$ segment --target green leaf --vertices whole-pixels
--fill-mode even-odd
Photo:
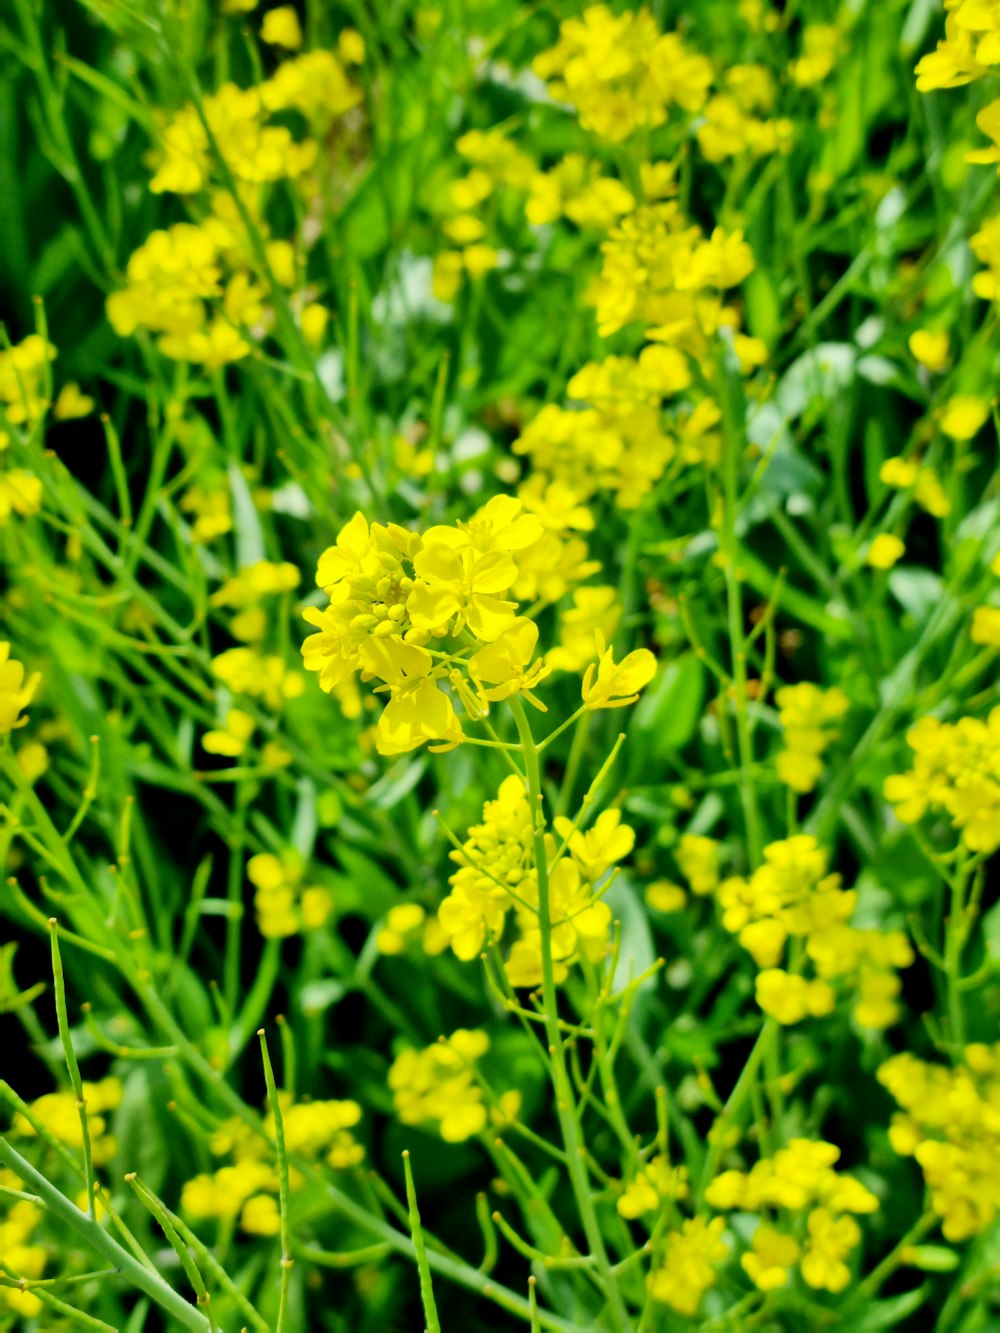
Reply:
[[[629,758],[629,781],[635,781],[641,774],[651,781],[660,775],[650,772],[650,765],[656,765],[656,757],[681,750],[694,736],[703,709],[705,689],[704,669],[695,655],[689,651],[668,664],[643,696],[634,711],[630,733]]]
[[[876,1302],[859,1318],[852,1321],[853,1333],[873,1333],[877,1330],[894,1327],[924,1305],[928,1290],[926,1285],[915,1290]]]

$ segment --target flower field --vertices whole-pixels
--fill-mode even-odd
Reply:
[[[526,1330],[990,1333],[1000,1327],[1000,493],[995,389],[1000,351],[1000,2],[988,0],[648,0],[648,5],[560,0],[9,0],[0,15],[0,1330],[252,1330],[256,1333]]]

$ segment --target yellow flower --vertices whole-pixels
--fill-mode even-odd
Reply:
[[[905,552],[905,545],[897,536],[887,533],[880,533],[874,538],[869,547],[866,557],[866,563],[873,568],[880,570],[889,570],[895,565]]]
[[[475,1063],[489,1049],[489,1040],[485,1032],[457,1029],[450,1037],[420,1051],[412,1049],[403,1051],[389,1068],[388,1081],[398,1117],[403,1124],[412,1125],[436,1124],[441,1137],[447,1142],[462,1142],[480,1133],[487,1126],[487,1112],[474,1074]]]
[[[301,26],[295,9],[290,4],[268,11],[264,16],[260,36],[265,43],[282,47],[289,50],[296,50],[302,45],[303,37]]]
[[[808,1235],[801,1264],[802,1277],[810,1287],[836,1292],[843,1290],[851,1280],[850,1270],[844,1261],[861,1239],[861,1231],[852,1217],[837,1217],[827,1208],[817,1208],[810,1213],[808,1219]]]
[[[34,696],[41,678],[40,673],[34,673],[26,678],[23,663],[10,657],[10,643],[0,641],[0,736],[25,725],[29,718],[21,715]]]
[[[947,435],[955,439],[964,441],[973,438],[978,432],[990,415],[990,404],[984,399],[971,395],[956,395],[946,403],[940,422],[941,430]]]
[[[687,1170],[684,1166],[673,1167],[664,1155],[656,1155],[642,1168],[623,1191],[617,1202],[617,1211],[623,1218],[634,1219],[657,1208],[665,1201],[674,1201],[688,1197]]]
[[[468,671],[485,700],[498,701],[520,693],[541,710],[545,712],[545,705],[535,698],[531,690],[549,674],[552,668],[540,660],[529,666],[538,642],[538,626],[532,621],[519,616],[496,641],[479,650],[468,662]]]
[[[247,865],[247,875],[256,888],[254,899],[258,927],[264,938],[279,939],[307,930],[317,929],[325,923],[334,908],[332,894],[323,887],[300,887],[304,869],[298,856],[290,851],[279,856],[272,853],[260,853],[251,858]]]
[[[988,607],[979,607],[974,610],[971,632],[972,641],[977,644],[995,647],[1000,647],[1000,608]]]
[[[833,989],[827,982],[819,980],[810,981],[777,968],[770,968],[759,972],[756,981],[756,1000],[763,1011],[783,1025],[794,1025],[807,1016],[819,1017],[831,1013],[836,998]]]
[[[228,709],[223,728],[206,732],[202,738],[202,747],[209,753],[232,758],[242,755],[256,724],[252,716],[238,709]]]
[[[671,913],[683,910],[687,902],[687,894],[683,888],[667,880],[658,880],[648,885],[645,891],[645,899],[647,904],[652,910],[667,913]]]
[[[391,908],[387,914],[385,924],[377,933],[375,943],[379,952],[384,955],[396,955],[404,952],[408,944],[417,934],[425,924],[426,910],[418,903],[402,903]]]
[[[582,684],[582,699],[588,709],[616,708],[626,706],[636,701],[640,692],[653,678],[656,672],[656,659],[649,650],[639,649],[629,653],[619,664],[615,664],[612,649],[602,650],[596,672],[593,662],[588,666]]]
[[[390,700],[378,720],[376,742],[379,753],[388,756],[406,753],[432,740],[446,748],[458,745],[464,738],[462,729],[450,699],[432,680],[422,676],[393,686]]]
[[[678,866],[695,894],[703,896],[712,892],[719,883],[719,843],[715,840],[701,835],[683,834],[680,840],[675,856]]]
[[[918,362],[933,372],[941,373],[947,368],[950,358],[950,340],[947,332],[919,329],[909,336],[908,343],[911,353]]]
[[[757,1227],[752,1239],[752,1251],[741,1256],[741,1265],[759,1290],[770,1291],[786,1285],[789,1277],[789,1270],[799,1257],[799,1246],[794,1237],[780,1232],[765,1223]]]
[[[319,347],[323,341],[329,319],[329,312],[326,306],[319,303],[314,302],[305,306],[301,311],[299,319],[303,336],[312,347]]]
[[[703,1295],[716,1281],[715,1267],[728,1253],[728,1247],[722,1240],[726,1222],[720,1216],[709,1221],[703,1217],[683,1221],[681,1230],[670,1231],[666,1238],[661,1266],[651,1272],[648,1279],[650,1294],[655,1301],[665,1303],[678,1314],[692,1316],[697,1314]]]
[[[923,1172],[934,1210],[942,1219],[942,1232],[949,1241],[960,1241],[983,1232],[995,1221],[1000,1205],[996,1184],[1000,1174],[1000,1139],[995,1112],[1000,1089],[1000,1047],[976,1043],[965,1047],[961,1061],[953,1068],[923,1063],[907,1052],[890,1058],[878,1069],[878,1077],[906,1114],[893,1117],[889,1139],[896,1152],[915,1156]]]
[[[0,527],[3,527],[13,513],[23,517],[31,517],[39,511],[42,503],[43,490],[41,481],[27,470],[15,468],[0,472]]]
[[[919,473],[919,467],[917,463],[900,457],[893,457],[886,460],[882,465],[880,471],[880,480],[886,485],[901,489],[906,489],[914,485]]]
[[[790,63],[789,72],[792,81],[799,87],[810,87],[825,80],[833,69],[838,55],[845,46],[842,31],[834,24],[808,24],[802,30],[802,55]]]
[[[56,400],[53,410],[53,415],[57,421],[73,419],[87,416],[95,408],[95,400],[82,392],[77,384],[73,382],[67,382],[63,387]]]
[[[407,601],[407,610],[414,628],[431,632],[445,628],[454,618],[456,634],[466,623],[479,640],[490,642],[498,638],[513,622],[517,605],[498,596],[510,588],[516,577],[516,566],[510,553],[505,551],[476,552],[470,545],[458,548],[441,540],[425,541],[424,548],[414,557],[414,568],[418,581]]]

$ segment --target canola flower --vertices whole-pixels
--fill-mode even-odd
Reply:
[[[964,992],[987,989],[991,961],[971,948],[1000,793],[986,694],[966,705],[961,692],[1000,642],[984,512],[966,520],[992,405],[953,286],[881,251],[862,288],[827,284],[821,245],[793,274],[774,250],[824,220],[828,200],[879,199],[886,182],[830,161],[848,62],[867,42],[849,20],[796,22],[765,0],[740,0],[725,60],[705,49],[701,14],[665,33],[647,9],[584,8],[531,63],[551,102],[461,134],[426,181],[417,252],[432,246],[431,292],[495,327],[536,278],[573,277],[594,317],[551,374],[541,362],[480,414],[493,438],[483,467],[462,471],[459,432],[485,387],[473,321],[431,407],[419,393],[397,421],[367,286],[382,258],[367,188],[341,220],[337,153],[379,181],[366,122],[397,106],[382,46],[362,81],[363,40],[345,29],[331,51],[310,50],[292,5],[253,17],[266,74],[220,59],[225,81],[194,103],[155,113],[152,201],[178,196],[131,258],[105,308],[115,333],[140,342],[150,379],[149,418],[162,414],[185,463],[138,516],[104,518],[83,545],[73,469],[39,450],[47,420],[71,421],[95,406],[73,381],[53,389],[53,347],[38,333],[0,355],[0,521],[26,571],[7,594],[17,642],[39,604],[55,627],[53,682],[27,744],[8,754],[16,795],[3,810],[17,904],[66,910],[64,942],[131,987],[135,1011],[88,1027],[81,1056],[123,1075],[84,1084],[93,1166],[118,1169],[117,1135],[162,1060],[178,1101],[179,1225],[190,1225],[257,1301],[309,1300],[321,1266],[354,1268],[349,1300],[378,1302],[378,1266],[403,1244],[403,1213],[366,1152],[369,1108],[494,1163],[476,1210],[492,1266],[489,1192],[501,1241],[558,1278],[580,1324],[798,1318],[864,1319],[889,1271],[967,1260],[890,1237],[891,1215],[864,1224],[907,1176],[859,1147],[843,1172],[820,1096],[827,1063],[900,1023],[877,1077],[898,1104],[888,1139],[919,1168],[932,1210],[916,1224],[959,1246],[995,1225],[997,1050],[965,1039]],[[866,395],[890,358],[925,414],[908,437],[865,435],[868,513],[830,526],[782,602],[782,579],[758,554],[774,514],[774,472],[816,467],[810,494],[776,492],[785,528],[820,531],[836,457],[814,448],[807,415],[748,443],[742,409],[786,411],[794,357],[833,302],[878,303],[891,276],[894,318],[864,326],[888,351],[865,366]],[[196,774],[209,831],[228,842],[230,903],[215,898],[207,855],[178,928],[148,819],[130,825],[135,784],[186,788],[185,760],[196,744],[225,764]],[[47,1319],[43,1277],[63,1266],[51,1218],[2,1167],[1,1301],[15,1318]],[[925,888],[894,873],[893,841],[919,848],[950,894],[938,952],[913,914],[918,947],[942,977],[947,1019],[926,1015],[937,1062],[904,1003],[900,976],[915,954],[895,915]],[[930,632],[956,590],[981,655],[943,670],[948,702],[909,732],[913,763],[883,788],[904,829],[888,824],[876,785],[940,643]],[[1000,23],[980,0],[949,0],[944,43],[918,66],[919,87],[954,87],[993,77]],[[242,1028],[280,996],[286,1084],[267,1114],[234,1115]],[[921,609],[903,603],[939,541],[943,575],[911,691],[886,692],[864,658],[887,658]],[[303,662],[335,705],[327,709],[285,657],[300,524],[325,529],[343,525],[319,562]],[[10,1139],[48,1170],[53,1143],[84,1150],[77,1096],[59,1091],[14,1116]],[[471,107],[481,83],[521,96],[506,40],[481,42],[474,18],[462,71]],[[326,469],[352,429],[377,482],[401,480],[384,524],[353,510],[361,468]],[[84,768],[74,715],[114,697],[98,738],[112,762],[68,817],[62,807]],[[483,812],[454,844],[447,884],[436,855],[430,784],[462,799]],[[39,682],[0,644],[0,733],[22,728]],[[594,763],[595,745],[655,681],[624,768]],[[706,709],[664,672],[686,634],[719,693]],[[239,949],[257,938],[290,943],[275,983],[263,965],[241,1014]],[[1000,257],[996,218],[972,234],[973,294],[994,301]],[[837,631],[852,583],[869,594],[874,640],[842,658]],[[222,957],[200,920],[225,908],[228,996],[208,996],[195,967]],[[452,1254],[444,1257],[466,1286],[531,1319],[530,1305]],[[980,110],[972,163],[1000,163],[1000,102]],[[709,1009],[758,1032],[742,1077]],[[190,401],[211,392],[244,455],[200,444],[216,427]],[[406,40],[448,58],[440,13],[419,9]],[[160,592],[162,525],[191,545]],[[983,1312],[991,1291],[969,1263],[953,1289]],[[777,658],[779,749],[759,743]],[[99,619],[112,682],[80,665]],[[457,999],[474,1024],[424,1046]],[[220,1323],[249,1313],[212,1270]],[[437,1299],[445,1266],[418,1176]],[[356,1072],[357,1101],[329,1099],[329,1070]],[[58,813],[52,837],[30,786],[50,772],[44,795]],[[947,566],[958,543],[980,582],[964,586]],[[22,1003],[3,951],[0,1007]],[[851,889],[829,867],[856,854],[863,863]],[[385,208],[394,243],[410,244],[394,197]],[[877,886],[865,835],[890,849]],[[427,746],[460,755],[379,766]],[[957,847],[938,857],[928,841],[951,823]],[[224,0],[220,12],[243,23],[255,0]],[[657,744],[691,710],[691,738]],[[330,1014],[350,994],[352,1035]],[[641,970],[648,931],[665,958]],[[431,125],[401,120],[399,148]],[[111,836],[115,860],[107,872],[92,856]],[[473,986],[481,964],[488,1008],[476,1010]],[[91,881],[97,911],[75,910]],[[508,1077],[497,1099],[483,1070]],[[50,521],[61,561],[46,561]]]
[[[544,710],[534,691],[549,672],[543,660],[535,658],[539,630],[533,621],[518,615],[519,605],[512,597],[522,551],[530,562],[532,547],[545,535],[541,524],[515,497],[498,495],[467,522],[432,527],[421,535],[394,525],[371,524],[358,512],[320,559],[315,580],[330,600],[326,609],[307,607],[303,616],[319,631],[306,639],[302,649],[305,668],[318,673],[320,687],[330,694],[356,673],[390,696],[377,724],[377,747],[383,755],[401,754],[433,741],[436,749],[451,748],[466,739],[455,705],[457,699],[472,723],[489,714],[490,704],[518,695]],[[591,671],[583,682],[583,700],[587,708],[616,707],[631,700],[653,676],[656,660],[642,648],[615,665],[611,649],[602,651],[595,679]]]
[[[986,1231],[1000,1211],[1000,1190],[998,1186],[1000,1158],[1000,1126],[997,1119],[997,1099],[1000,1088],[1000,1046],[977,1043],[966,1045],[955,1068],[923,1062],[907,1051],[893,1056],[879,1067],[878,1078],[901,1108],[892,1118],[888,1136],[896,1152],[916,1158],[926,1181],[933,1210],[941,1218],[943,1235],[950,1241],[961,1241]]]
[[[858,928],[849,923],[857,903],[856,891],[842,889],[840,875],[827,873],[827,856],[814,837],[801,835],[764,847],[764,863],[748,878],[733,876],[722,880],[715,891],[725,929],[737,935],[760,969],[756,979],[756,1001],[763,1011],[785,1026],[832,1013],[840,986],[854,991],[853,1017],[860,1026],[877,1029],[888,1027],[899,1017],[898,994],[902,986],[895,972],[912,964],[914,954],[903,932]],[[791,967],[781,966],[788,947]],[[815,974],[810,978],[802,973],[807,967]]]
[[[906,739],[914,757],[911,770],[885,779],[885,796],[894,806],[897,818],[907,824],[918,824],[930,810],[946,813],[965,847],[974,852],[992,853],[1000,844],[1000,710],[993,710],[985,721],[970,717],[946,724],[933,717],[925,717],[909,730]]]

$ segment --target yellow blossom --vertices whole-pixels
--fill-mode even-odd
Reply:
[[[919,329],[909,336],[908,343],[911,353],[918,362],[934,373],[941,373],[947,368],[950,358],[950,340],[947,332]]]
[[[626,655],[619,664],[615,664],[612,649],[599,648],[600,658],[596,668],[593,663],[588,666],[582,683],[582,696],[585,706],[592,710],[627,706],[637,700],[639,693],[654,677],[656,670],[656,659],[648,649],[637,649]]]
[[[295,9],[290,4],[270,10],[264,15],[260,34],[262,41],[271,45],[279,46],[289,50],[296,50],[302,45],[303,37],[301,26]]]
[[[26,677],[23,663],[10,657],[10,643],[0,641],[0,736],[27,724],[28,718],[22,713],[34,696],[41,678],[38,672]]]
[[[989,404],[985,399],[971,395],[957,395],[947,401],[940,422],[942,432],[955,439],[965,441],[974,437],[989,417],[990,411]]]
[[[480,1089],[475,1080],[475,1064],[489,1049],[489,1040],[485,1032],[457,1029],[450,1037],[422,1050],[407,1049],[398,1056],[389,1070],[388,1081],[398,1117],[404,1125],[436,1125],[442,1139],[451,1143],[462,1142],[480,1133],[487,1125],[487,1112]]]
[[[670,1231],[666,1237],[661,1265],[650,1273],[648,1283],[651,1296],[656,1301],[666,1304],[677,1313],[691,1317],[697,1314],[703,1295],[716,1281],[716,1265],[728,1255],[728,1247],[721,1239],[726,1224],[720,1216],[709,1221],[703,1217],[684,1221],[680,1230]]]
[[[881,533],[874,538],[869,547],[866,557],[866,563],[873,568],[880,570],[889,570],[895,565],[905,552],[905,545],[895,534]]]
[[[755,1231],[752,1240],[752,1250],[741,1257],[741,1265],[759,1290],[772,1291],[787,1284],[791,1267],[798,1260],[800,1249],[794,1237],[780,1232],[766,1224],[760,1224]]]

